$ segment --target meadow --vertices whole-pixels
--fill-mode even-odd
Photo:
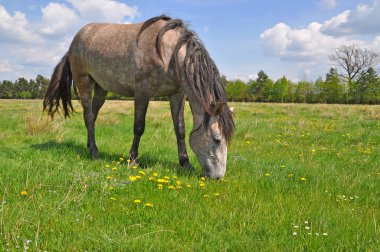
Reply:
[[[57,115],[53,122],[42,111],[42,100],[0,100],[0,251],[307,251],[380,251],[380,106],[355,105],[231,103],[235,107],[236,131],[229,148],[227,174],[220,182],[199,177],[201,170],[194,154],[190,151],[190,159],[197,171],[191,175],[178,166],[176,143],[168,102],[151,102],[148,110],[146,131],[141,140],[139,168],[130,165],[127,158],[133,136],[133,103],[129,101],[107,101],[100,113],[96,128],[96,136],[101,158],[93,160],[86,149],[86,132],[79,104],[75,102],[77,113],[67,120]],[[188,105],[185,112],[186,132],[190,132],[193,123]]]

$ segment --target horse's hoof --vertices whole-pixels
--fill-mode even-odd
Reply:
[[[187,160],[184,162],[179,164],[186,169],[186,170],[190,172],[194,172],[195,170],[188,160]]]
[[[93,159],[97,159],[99,156],[99,155],[97,147],[93,148],[90,147],[89,150],[91,155]]]

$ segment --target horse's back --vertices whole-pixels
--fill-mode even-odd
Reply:
[[[151,82],[159,80],[158,76],[163,77],[162,82],[169,82],[165,78],[163,62],[159,58],[155,49],[155,39],[162,25],[162,21],[157,23],[141,35],[139,45],[137,45],[137,39],[142,23],[134,24],[116,24],[92,23],[85,26],[76,34],[71,44],[69,51],[69,58],[75,82],[75,76],[82,76],[88,74],[101,86],[107,90],[119,94],[129,96],[134,96],[136,89],[144,89],[152,95],[161,95],[171,91],[171,87],[162,87],[166,90],[162,92]]]

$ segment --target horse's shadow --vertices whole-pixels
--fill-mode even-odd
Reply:
[[[122,154],[105,152],[99,151],[99,158],[95,159],[92,158],[86,146],[87,145],[77,143],[72,141],[67,141],[59,142],[52,140],[50,140],[44,143],[35,144],[31,144],[30,147],[41,151],[56,151],[58,156],[69,155],[79,155],[82,159],[91,160],[103,161],[107,162],[118,161]],[[191,175],[191,173],[187,171],[177,163],[173,161],[162,159],[158,159],[154,157],[148,153],[144,153],[139,156],[139,167],[144,169],[152,167],[160,167],[174,171],[179,174],[186,175],[186,174]]]

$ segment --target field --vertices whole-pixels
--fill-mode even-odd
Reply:
[[[236,133],[229,148],[227,173],[223,181],[212,181],[198,177],[201,171],[195,156],[190,150],[190,158],[197,171],[189,175],[177,165],[176,144],[168,102],[151,102],[147,116],[147,127],[140,146],[140,167],[132,167],[125,158],[129,150],[133,136],[133,103],[126,101],[107,101],[101,111],[97,122],[96,133],[100,156],[98,160],[91,159],[86,147],[86,133],[79,104],[75,103],[78,113],[66,121],[59,115],[52,122],[41,111],[41,101],[16,100],[0,100],[0,251],[137,251],[380,251],[380,106],[234,103],[236,119]],[[187,133],[192,129],[191,113],[187,105],[186,111]]]

